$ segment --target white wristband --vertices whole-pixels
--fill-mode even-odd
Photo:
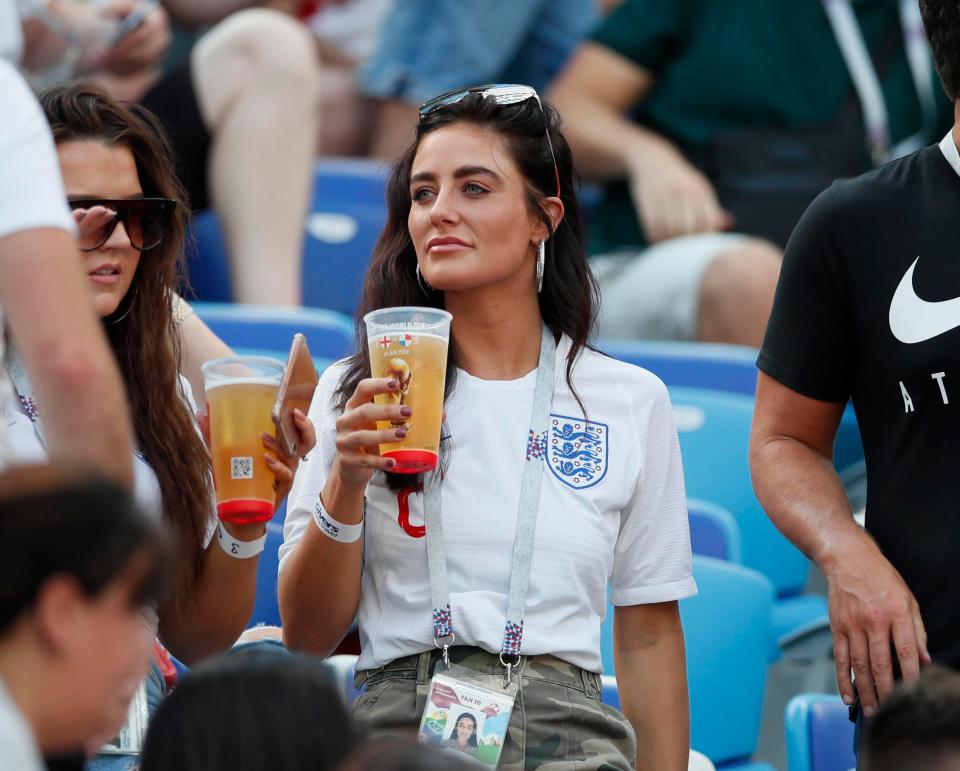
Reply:
[[[321,532],[331,539],[343,543],[353,543],[361,537],[363,529],[363,521],[354,525],[344,524],[333,518],[325,509],[318,494],[313,515],[314,521]]]
[[[220,523],[217,530],[217,541],[223,551],[231,557],[237,559],[248,559],[259,555],[264,549],[267,536],[266,533],[261,537],[252,541],[241,541],[234,538]]]

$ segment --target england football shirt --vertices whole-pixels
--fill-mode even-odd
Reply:
[[[513,381],[485,381],[460,371],[447,403],[446,473],[442,485],[442,513],[453,621],[458,643],[498,652],[502,644],[522,473],[526,463],[544,463],[521,654],[552,654],[590,671],[601,672],[600,627],[606,612],[609,583],[614,606],[674,601],[695,593],[680,452],[666,387],[649,372],[585,349],[572,372],[574,385],[586,408],[585,416],[566,383],[566,358],[571,342],[564,337],[557,349],[554,396],[546,435],[529,436],[536,371]],[[393,492],[379,472],[367,487],[359,625],[362,648],[358,669],[366,669],[433,648],[431,596],[427,566],[422,493]],[[309,413],[318,431],[318,446],[299,470],[290,499],[280,570],[308,527],[335,454],[333,393],[345,368],[337,364],[324,372]]]

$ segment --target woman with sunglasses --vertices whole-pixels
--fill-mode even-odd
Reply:
[[[89,86],[77,85],[49,90],[40,100],[53,132],[68,200],[78,222],[80,250],[93,304],[103,323],[126,386],[135,432],[135,496],[145,508],[158,514],[173,533],[179,556],[174,597],[159,613],[158,639],[177,657],[187,663],[232,646],[248,622],[254,602],[258,556],[265,538],[265,526],[217,523],[213,501],[210,459],[197,424],[191,388],[180,369],[212,340],[229,352],[195,316],[183,322],[184,310],[174,292],[182,269],[186,213],[167,142],[155,120],[145,111],[132,112]],[[8,435],[14,456],[21,460],[45,459],[42,419],[13,347],[6,362],[23,409],[13,416]],[[277,505],[289,489],[297,459],[285,460],[274,438],[264,438],[266,462],[277,477]],[[158,697],[160,680],[156,669],[151,679],[149,696]],[[304,417],[303,452],[311,445],[312,432]],[[232,542],[239,542],[240,559],[231,553]]]
[[[447,94],[423,105],[415,140],[394,166],[388,187],[388,220],[369,267],[359,316],[384,307],[417,305],[444,308],[453,316],[439,470],[420,478],[393,473],[393,460],[378,456],[378,443],[393,441],[399,429],[377,430],[374,421],[411,419],[408,407],[373,404],[373,396],[398,390],[396,380],[371,378],[365,330],[359,322],[357,354],[325,372],[309,413],[318,431],[318,447],[297,474],[281,552],[279,592],[287,645],[328,655],[358,615],[362,650],[356,671],[365,688],[355,714],[375,732],[417,729],[431,676],[452,663],[499,682],[519,678],[522,694],[515,702],[499,768],[637,768],[671,771],[687,768],[689,729],[683,638],[676,601],[694,592],[681,463],[669,399],[662,383],[644,370],[607,358],[586,345],[596,318],[596,288],[587,265],[569,150],[555,115],[528,86],[491,86]],[[616,610],[616,663],[624,714],[600,703],[600,625],[606,611],[608,580]],[[521,613],[508,621],[508,603]]]

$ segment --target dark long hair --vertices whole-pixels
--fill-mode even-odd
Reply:
[[[173,526],[178,542],[177,601],[186,601],[200,572],[204,547],[203,541],[211,506],[210,458],[182,395],[178,372],[180,345],[172,313],[172,297],[182,273],[187,211],[182,188],[175,175],[172,151],[156,119],[146,109],[122,107],[94,86],[79,84],[51,89],[41,95],[41,103],[57,144],[87,139],[109,145],[126,147],[133,155],[144,195],[177,200],[176,211],[160,245],[142,254],[131,288],[115,313],[105,320],[105,328],[128,393],[138,449],[158,477],[165,515]]]
[[[475,716],[469,712],[464,712],[459,715],[454,723],[454,729],[450,736],[450,740],[457,741],[456,734],[456,727],[462,718],[467,718],[472,722],[473,728],[472,733],[467,742],[467,746],[478,747],[477,735],[478,731],[478,724]]]
[[[166,576],[163,542],[157,528],[124,492],[111,483],[85,472],[60,469],[48,466],[24,466],[0,473],[0,636],[4,635],[22,615],[32,608],[44,584],[55,576],[71,576],[88,597],[95,597],[129,572],[132,582],[129,595],[130,608],[162,600],[165,596]]]
[[[598,289],[588,265],[580,210],[576,195],[577,180],[568,143],[560,131],[560,115],[545,102],[542,109],[533,99],[513,105],[500,105],[478,94],[472,94],[460,102],[437,109],[420,121],[414,141],[392,167],[386,191],[388,218],[371,258],[356,319],[356,353],[351,357],[336,392],[337,406],[342,410],[361,379],[371,376],[370,362],[363,316],[370,311],[393,306],[425,306],[443,308],[444,293],[422,287],[416,276],[417,256],[406,224],[411,206],[410,182],[413,163],[422,138],[435,131],[459,122],[479,126],[500,136],[525,180],[529,211],[539,217],[552,235],[547,242],[547,258],[542,290],[538,297],[541,317],[555,336],[566,335],[573,341],[566,362],[566,381],[573,395],[572,370],[595,327]],[[542,200],[556,195],[556,174],[545,136],[545,123],[554,149],[565,215],[555,231]],[[452,332],[447,365],[445,396],[451,392],[455,381],[457,362],[457,343]],[[387,473],[391,489],[418,484],[406,475]]]
[[[337,693],[321,660],[306,656],[253,648],[234,650],[201,664],[165,699],[151,721],[141,760],[141,771],[257,771],[268,768],[283,771],[332,769],[357,747],[360,734]]]

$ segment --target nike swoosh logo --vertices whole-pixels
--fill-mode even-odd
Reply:
[[[889,323],[891,331],[898,340],[904,343],[913,344],[925,341],[945,333],[960,326],[960,297],[938,302],[928,302],[917,296],[913,284],[914,272],[919,256],[908,269],[898,285],[891,302],[889,313]]]

